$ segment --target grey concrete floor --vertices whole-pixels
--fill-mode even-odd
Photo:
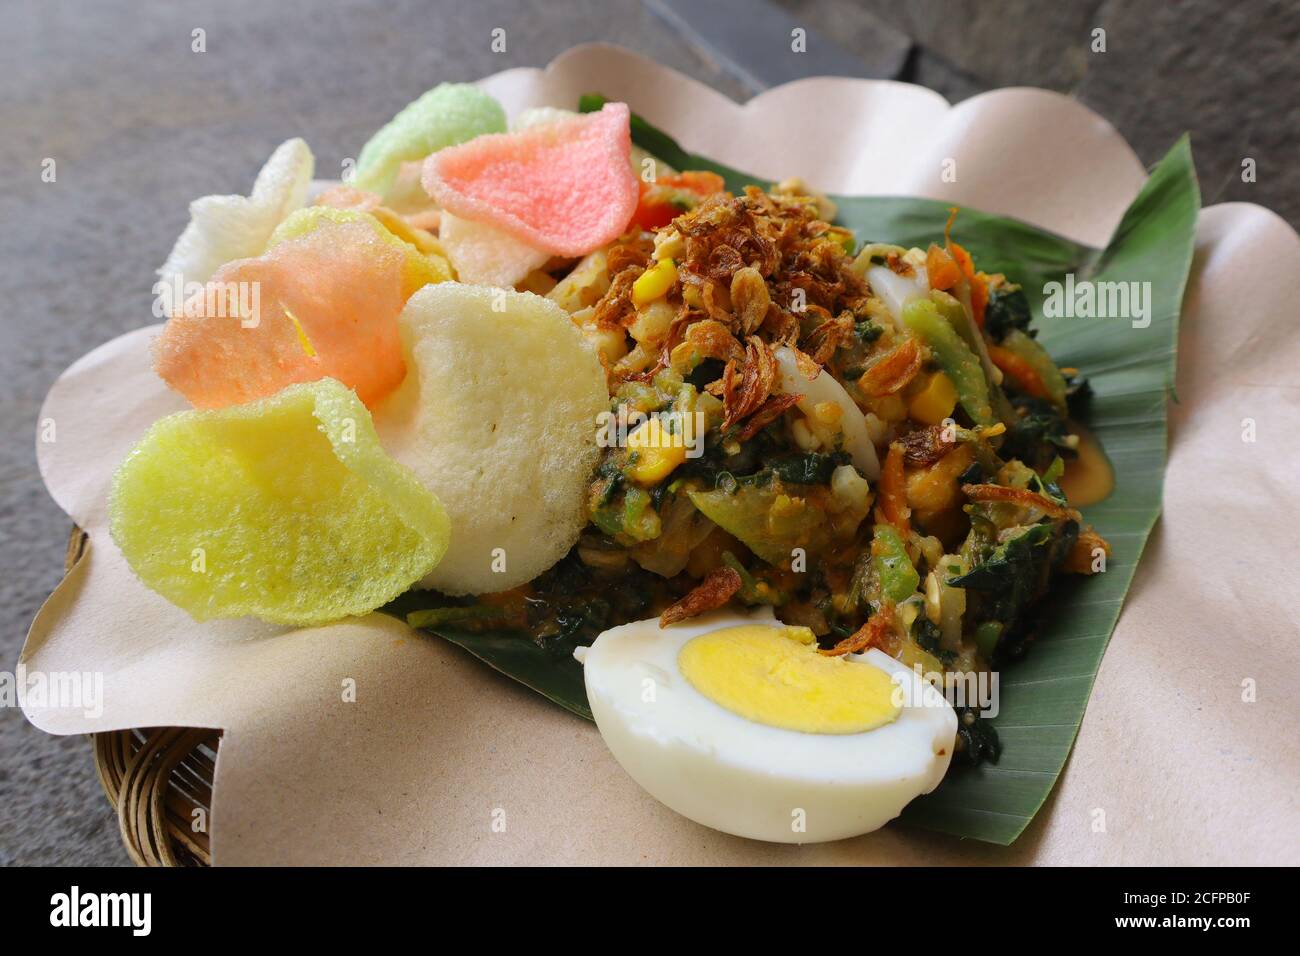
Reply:
[[[748,90],[732,73],[685,41],[636,0],[420,2],[409,0],[162,2],[22,0],[6,5],[0,48],[0,423],[0,669],[12,669],[31,617],[60,577],[68,521],[43,491],[34,462],[33,431],[41,399],[59,372],[91,347],[150,321],[152,274],[186,221],[187,202],[203,193],[245,192],[263,159],[284,138],[300,134],[314,147],[320,170],[337,169],[379,124],[419,93],[442,80],[472,79],[516,65],[542,65],[570,45],[595,39],[621,43],[743,99]],[[1091,1],[1072,14],[1036,18],[1025,10],[1057,6],[1012,4],[1020,13],[990,25],[986,4],[957,3],[949,19],[932,1],[915,5],[841,0],[783,0],[782,6],[852,49],[876,42],[882,17],[917,43],[905,73],[955,100],[995,85],[1028,84],[1070,90],[1118,122],[1146,160],[1154,160],[1182,129],[1206,123],[1208,147],[1241,110],[1240,136],[1219,135],[1205,155],[1215,183],[1227,182],[1247,140],[1260,155],[1260,169],[1284,170],[1252,192],[1217,186],[1206,193],[1262,201],[1296,218],[1295,15],[1264,16],[1261,6],[1235,5],[1206,33],[1203,18],[1222,5],[1191,1],[1191,25],[1162,11],[1145,21],[1127,5]],[[95,779],[86,740],[51,738],[31,728],[16,709],[0,709],[0,864],[126,864],[115,822]],[[1112,19],[1116,57],[1087,65],[1079,47],[1093,19]],[[962,46],[934,26],[965,19],[974,25],[960,34],[986,44],[983,52]],[[1160,85],[1181,92],[1183,107],[1152,115]],[[507,52],[492,53],[490,30],[507,30]],[[207,53],[191,52],[191,30],[206,30]],[[56,161],[57,181],[42,182],[42,162]],[[1214,84],[1223,96],[1196,94]]]

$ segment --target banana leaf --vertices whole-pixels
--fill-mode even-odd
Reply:
[[[1002,745],[999,760],[974,767],[954,766],[938,790],[911,803],[902,820],[959,836],[1007,846],[1023,832],[1054,786],[1076,737],[1100,662],[1149,534],[1159,514],[1166,453],[1166,403],[1172,389],[1181,301],[1191,263],[1200,197],[1187,136],[1182,137],[1156,166],[1105,249],[1091,248],[1018,221],[963,207],[953,232],[985,272],[1001,272],[1022,285],[1030,303],[1039,339],[1061,366],[1078,368],[1094,390],[1087,422],[1115,468],[1115,489],[1107,499],[1084,510],[1084,516],[1114,549],[1105,572],[1085,579],[1059,577],[1040,608],[1043,625],[1027,654],[1000,672],[1000,712],[992,721]],[[442,626],[430,630],[578,715],[591,720],[580,667],[568,652],[510,631],[475,631]],[[942,235],[949,204],[914,198],[834,196],[840,224],[854,230],[857,239],[925,247]],[[1045,285],[1064,281],[1068,273],[1080,280],[1149,283],[1150,324],[1140,328],[1121,318],[1047,318],[1044,314]],[[634,116],[633,142],[677,169],[710,169],[723,176],[732,192],[767,182],[688,153],[667,135]],[[431,604],[428,593],[412,592],[385,609],[399,616]],[[583,96],[582,110],[599,109],[603,97]]]

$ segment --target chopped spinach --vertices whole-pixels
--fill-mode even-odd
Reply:
[[[868,346],[874,343],[883,333],[883,328],[870,320],[866,320],[855,323],[855,333],[862,344]]]
[[[958,718],[958,737],[959,743],[955,757],[969,765],[977,765],[987,760],[996,764],[1001,752],[1001,745],[995,728],[990,720],[984,718],[972,707],[957,708]]]
[[[958,485],[967,484],[978,484],[984,482],[985,471],[981,463],[977,461],[973,461],[961,474],[958,481]]]
[[[597,477],[604,483],[599,499],[599,504],[603,506],[611,503],[624,484],[625,478],[622,469],[622,465],[616,457],[611,456],[604,459],[597,470]]]
[[[598,574],[584,564],[574,548],[559,562],[532,582],[531,593],[527,598],[528,631],[537,643],[557,658],[571,655],[575,646],[589,644],[608,627],[643,617],[650,604],[655,585],[649,572],[633,566],[612,580]]]
[[[1042,592],[1051,573],[1057,567],[1077,538],[1079,527],[1076,521],[1044,522],[1026,528],[995,547],[990,554],[967,573],[951,580],[950,585],[975,592],[978,599],[972,621],[998,621],[1014,629],[1028,607]]]
[[[761,432],[750,440],[740,444],[739,448],[733,455],[727,452],[727,442],[714,439],[711,435],[706,437],[703,454],[696,458],[689,458],[673,472],[674,479],[700,478],[708,487],[717,487],[723,474],[731,476],[730,481],[754,474],[760,470],[762,457],[772,446],[772,440],[765,432]]]
[[[1028,327],[1032,318],[1028,300],[1019,286],[1005,286],[990,290],[989,298],[985,311],[985,329],[994,342],[1000,342],[1010,332],[1017,329],[1029,335],[1035,335]]]
[[[847,453],[835,452],[828,454],[813,453],[780,457],[768,463],[768,468],[784,482],[792,484],[828,484],[835,469],[841,465],[848,463],[850,459]]]
[[[1078,453],[1071,447],[1067,420],[1055,406],[1045,400],[1017,394],[1013,402],[1019,414],[1009,427],[999,454],[1004,459],[1018,459],[1036,471],[1044,471],[1058,455],[1069,460]]]
[[[924,650],[932,654],[937,654],[940,649],[940,629],[927,618],[920,616],[915,635],[916,644]]]
[[[685,381],[695,387],[697,391],[701,392],[711,383],[721,378],[726,365],[720,360],[712,358],[706,358],[690,372]]]

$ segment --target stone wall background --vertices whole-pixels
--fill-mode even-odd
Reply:
[[[251,0],[139,2],[128,0],[10,0],[0,38],[0,400],[0,670],[12,670],[31,617],[61,577],[68,522],[41,486],[32,450],[40,401],[59,372],[91,347],[152,320],[150,285],[197,194],[246,192],[261,163],[279,141],[300,134],[313,145],[323,176],[357,150],[376,126],[440,79],[470,79],[512,66],[544,64],[570,45],[595,39],[620,43],[742,99],[752,90],[732,66],[672,26],[660,0],[430,1],[414,0]],[[1036,85],[1073,93],[1116,124],[1150,163],[1185,129],[1191,130],[1206,203],[1237,199],[1259,202],[1300,223],[1300,176],[1297,172],[1300,4],[1273,2],[1037,2],[781,0],[782,11],[861,58],[864,68],[929,85],[955,101],[996,85]],[[125,864],[114,818],[100,792],[85,739],[48,737],[28,725],[16,708],[0,708],[0,864]],[[1248,154],[1258,161],[1258,183],[1241,184],[1238,164]],[[495,26],[508,29],[508,52],[491,53],[488,36]],[[208,53],[197,57],[189,48],[194,27],[207,30]],[[1090,30],[1106,28],[1108,52],[1089,54]],[[41,162],[57,159],[57,183],[41,183]]]
[[[929,86],[954,102],[999,86],[1037,86],[1073,95],[1114,124],[1146,163],[1155,163],[1184,131],[1190,131],[1204,204],[1246,200],[1270,207],[1296,226],[1300,217],[1300,3],[1285,0],[1227,3],[1205,0],[1011,0],[995,3],[972,0],[779,0],[782,7],[849,49],[861,43],[897,43],[888,36],[894,30],[912,45],[900,78]],[[1256,183],[1243,183],[1241,162],[1246,156],[1256,159]],[[1092,30],[1105,29],[1106,53],[1091,53]]]

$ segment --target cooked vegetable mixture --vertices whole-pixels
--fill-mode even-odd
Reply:
[[[1073,370],[1059,368],[1034,337],[1026,298],[1010,277],[982,273],[948,228],[926,250],[871,243],[857,249],[852,233],[833,225],[834,205],[795,181],[733,197],[713,173],[693,171],[644,186],[633,232],[577,263],[533,274],[524,285],[561,303],[598,350],[608,378],[611,418],[631,425],[630,438],[610,444],[587,493],[588,529],[567,559],[521,590],[482,598],[476,607],[433,612],[516,622],[563,653],[615,625],[656,612],[665,625],[726,605],[772,605],[781,621],[810,628],[827,656],[876,649],[933,673],[986,671],[1021,651],[1034,632],[1033,606],[1059,572],[1091,573],[1109,550],[1066,499],[1058,480],[1079,444],[1067,417],[1088,392]],[[967,714],[960,738],[968,760],[997,755],[996,739]]]

